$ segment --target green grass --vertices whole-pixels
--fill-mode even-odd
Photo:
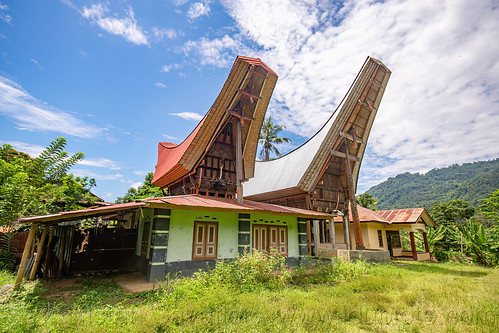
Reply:
[[[202,331],[207,332],[331,332],[499,332],[499,270],[451,263],[395,263],[370,267],[360,263],[360,273],[322,283],[255,283],[251,289],[224,283],[214,283],[210,275],[200,275],[195,279],[185,279],[165,284],[163,289],[136,295],[124,293],[108,278],[75,278],[64,287],[53,288],[59,281],[37,281],[27,284],[6,303],[0,305],[0,330],[10,332],[25,332],[30,331],[53,332],[180,332]],[[0,272],[0,284],[12,283],[14,279],[12,274]],[[346,267],[355,270],[356,264]]]

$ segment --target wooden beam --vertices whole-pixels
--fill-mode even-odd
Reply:
[[[48,262],[50,254],[50,248],[52,241],[55,230],[55,226],[50,226],[50,231],[49,238],[47,244],[47,249],[45,259],[45,263],[48,264]],[[45,271],[44,273],[44,278],[45,276]]]
[[[340,136],[346,138],[348,140],[353,141],[351,142],[361,143],[365,144],[366,142],[362,139],[358,137],[355,137],[355,139],[352,135],[342,132],[340,132]]]
[[[243,204],[243,188],[242,184],[243,174],[242,147],[242,125],[240,121],[235,121],[236,129],[236,191],[237,201],[239,204]]]
[[[356,201],[352,177],[352,172],[350,163],[349,150],[349,144],[348,140],[345,140],[345,147],[346,159],[344,159],[345,165],[348,190],[349,197],[354,227],[354,233],[356,245],[356,250],[361,250],[365,249],[363,241],[359,216]]]
[[[411,249],[414,262],[415,261],[417,261],[417,256],[416,247],[415,243],[414,232],[410,232],[409,235],[410,235]]]
[[[26,268],[26,264],[29,256],[35,235],[38,229],[38,224],[32,224],[24,249],[19,269],[17,273],[17,274],[13,290],[18,290],[22,281],[23,276]]]
[[[430,253],[429,245],[428,241],[427,234],[426,232],[423,232],[423,238],[425,247],[425,251],[429,253]]]
[[[307,238],[308,254],[311,255],[312,255],[311,242],[311,221],[309,220],[308,219],[306,223],[307,229]]]
[[[335,156],[342,158],[347,158],[346,154],[345,153],[340,151],[336,151],[332,150],[331,153],[334,157]],[[358,157],[354,156],[349,156],[350,160],[352,160],[356,162],[360,162],[360,159]]]
[[[42,258],[43,245],[44,245],[47,234],[48,228],[48,226],[45,226],[40,240],[37,247],[35,261],[33,265],[32,269],[30,273],[29,280],[34,280],[36,273],[37,270]]]

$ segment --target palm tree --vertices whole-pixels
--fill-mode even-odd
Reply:
[[[271,151],[278,156],[282,156],[281,152],[276,148],[275,144],[288,143],[292,143],[291,139],[278,137],[279,132],[285,129],[285,126],[274,124],[270,115],[264,122],[261,129],[259,137],[259,143],[263,144],[262,150],[260,152],[260,157],[264,160],[269,160]]]

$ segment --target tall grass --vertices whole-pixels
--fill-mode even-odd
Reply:
[[[372,266],[362,262],[356,263],[337,261],[319,262],[309,261],[291,272],[279,257],[269,258],[262,256],[229,263],[221,262],[212,272],[200,272],[191,278],[178,278],[172,277],[155,290],[137,295],[126,294],[109,280],[86,278],[77,279],[74,288],[65,291],[75,294],[71,297],[56,299],[47,296],[52,292],[50,280],[29,283],[7,303],[0,306],[1,331],[48,331],[68,332],[84,330],[90,332],[264,332],[272,331],[297,332],[356,332],[360,331],[379,332],[482,332],[497,332],[499,311],[499,270],[459,264],[417,263],[398,263]]]

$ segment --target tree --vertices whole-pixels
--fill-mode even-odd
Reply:
[[[496,224],[499,223],[499,189],[494,190],[491,194],[490,192],[489,198],[484,199],[480,200],[484,204],[480,205],[479,209],[483,216],[489,219],[494,221]]]
[[[357,196],[356,199],[357,204],[361,206],[375,211],[378,210],[377,206],[379,202],[375,197],[368,193],[364,193]]]
[[[469,219],[475,214],[475,208],[468,205],[468,203],[462,200],[453,200],[446,203],[442,203],[434,205],[431,210],[431,215],[437,226],[442,226],[447,227],[443,238],[436,243],[445,250],[453,249],[457,250],[459,247],[452,236],[448,232],[452,228],[466,224]]]
[[[127,193],[122,197],[117,197],[116,203],[124,203],[131,202],[138,199],[142,199],[155,197],[159,197],[163,196],[163,194],[159,187],[156,186],[151,183],[154,175],[154,173],[150,171],[145,177],[144,183],[136,189],[132,187],[128,189]]]
[[[262,145],[262,149],[260,152],[260,157],[264,160],[270,160],[270,154],[273,153],[278,156],[282,156],[281,152],[277,149],[275,145],[285,143],[292,143],[291,139],[278,137],[279,132],[285,129],[285,126],[275,124],[270,116],[264,122],[261,129],[259,137],[259,141]]]
[[[15,221],[24,216],[35,215],[58,212],[72,204],[75,200],[85,199],[92,200],[89,188],[95,185],[95,179],[81,178],[66,174],[71,167],[84,158],[84,154],[80,152],[70,156],[64,149],[67,143],[65,138],[60,137],[52,141],[50,145],[36,158],[31,158],[26,154],[17,152],[9,145],[3,145],[0,150],[0,225],[10,225]],[[77,206],[70,206],[76,209]]]

